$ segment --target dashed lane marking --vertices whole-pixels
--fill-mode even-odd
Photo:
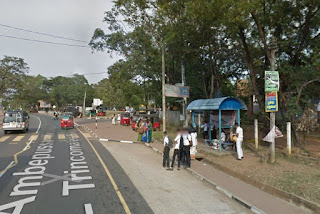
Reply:
[[[49,134],[45,135],[44,136],[44,140],[51,140],[52,139],[52,135],[47,135]]]
[[[18,142],[22,140],[25,136],[24,135],[20,135],[16,137],[12,140],[15,142]]]
[[[93,145],[88,139],[88,138],[84,136],[84,135],[77,126],[78,131],[82,134],[88,143],[91,147],[98,159],[103,167],[105,172],[109,179],[120,201],[124,209],[126,214],[131,214],[131,212],[124,198],[123,197],[121,192],[111,174],[108,168],[97,151]]]
[[[31,137],[30,135],[29,141],[34,140],[32,141],[36,141],[38,137],[38,135],[32,135]]]
[[[72,134],[72,136],[74,139],[78,139],[79,138],[78,134]]]
[[[0,143],[2,143],[6,141],[6,140],[10,138],[10,136],[4,136],[0,138]]]
[[[63,134],[58,134],[58,140],[65,140],[66,138],[67,137]]]
[[[88,214],[93,214],[93,212],[92,205],[90,204],[84,204],[85,209],[85,213]]]

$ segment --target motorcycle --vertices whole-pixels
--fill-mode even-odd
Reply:
[[[54,116],[54,120],[58,120],[59,119],[58,116],[60,116],[56,113],[54,113],[53,118]]]

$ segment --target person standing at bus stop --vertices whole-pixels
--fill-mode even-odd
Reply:
[[[242,148],[243,136],[243,130],[239,125],[238,123],[235,124],[236,130],[236,138],[237,136],[236,145],[238,157],[238,161],[239,160],[243,159],[243,152]]]

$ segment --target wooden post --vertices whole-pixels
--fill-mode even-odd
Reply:
[[[163,120],[163,131],[166,131],[166,106],[165,89],[165,48],[163,43],[162,46],[162,112],[163,116],[162,114]]]
[[[291,122],[287,122],[287,142],[288,156],[291,156]]]
[[[254,124],[255,138],[255,149],[258,149],[258,119],[256,119],[254,120]]]

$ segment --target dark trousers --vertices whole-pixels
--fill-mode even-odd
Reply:
[[[170,161],[169,158],[170,149],[167,145],[164,150],[163,161],[163,167],[167,166],[169,168]]]
[[[185,154],[184,147],[182,147],[179,151],[180,155],[179,153],[179,159],[183,166],[184,164],[185,166]]]
[[[191,163],[190,156],[190,146],[184,146],[184,150],[185,160],[185,165],[186,167],[190,167]]]
[[[203,139],[207,139],[208,133],[208,131],[203,131]]]
[[[180,168],[180,153],[179,149],[175,149],[174,152],[172,160],[171,168],[172,167],[173,169],[174,165],[176,156],[177,156],[178,164],[178,168]]]

